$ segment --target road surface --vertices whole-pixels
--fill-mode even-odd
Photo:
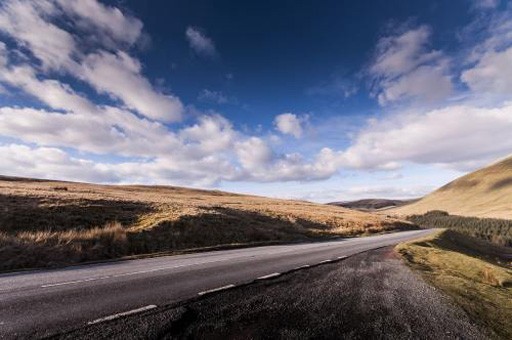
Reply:
[[[76,266],[63,269],[0,274],[0,337],[5,339],[49,336],[90,324],[96,324],[141,311],[153,309],[221,289],[249,283],[255,280],[276,277],[282,273],[299,268],[335,261],[360,252],[392,245],[429,234],[433,230],[416,230],[376,236],[322,242],[260,247],[151,258]]]

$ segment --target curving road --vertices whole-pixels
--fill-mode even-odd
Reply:
[[[434,230],[416,230],[383,235],[334,241],[260,247],[151,258],[76,266],[63,269],[0,274],[0,338],[4,339],[48,336],[93,323],[98,323],[183,300],[213,291],[251,282],[255,280],[275,277],[287,271],[342,259],[347,256],[373,249],[388,246],[430,234]]]

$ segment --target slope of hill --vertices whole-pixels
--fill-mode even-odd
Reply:
[[[499,218],[506,219],[512,219],[512,156],[491,165],[457,179],[442,187],[413,204],[390,210],[400,215],[424,214],[429,211],[436,210],[441,210],[456,215]]]
[[[0,270],[16,268],[66,264],[138,254],[143,254],[213,246],[301,240],[338,236],[355,236],[380,232],[411,228],[411,224],[392,218],[330,206],[299,201],[273,199],[214,191],[198,190],[176,187],[152,186],[113,186],[4,177],[0,178]]]
[[[339,202],[333,202],[327,204],[363,211],[375,211],[387,209],[401,206],[405,205],[410,204],[418,200],[406,200],[384,199],[360,199],[362,200]]]

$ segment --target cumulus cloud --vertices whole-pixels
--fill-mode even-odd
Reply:
[[[151,119],[166,121],[175,121],[180,119],[184,110],[182,103],[177,97],[157,91],[143,75],[140,62],[128,54],[118,42],[133,44],[141,34],[142,24],[139,20],[123,14],[119,9],[103,5],[95,0],[83,2],[75,2],[43,0],[35,2],[19,0],[8,0],[0,5],[0,30],[12,37],[20,46],[28,49],[32,55],[40,61],[43,69],[39,74],[32,64],[17,70],[24,71],[20,76],[26,80],[30,73],[39,79],[44,77],[47,70],[58,70],[85,81],[100,93],[105,93],[114,98],[120,100],[128,107]],[[69,14],[72,19],[80,19],[87,24],[87,31],[80,31],[85,25],[77,22],[79,33],[66,30],[55,23],[56,19],[65,20]],[[90,36],[110,36],[109,49],[117,50],[115,53],[105,50],[103,45]],[[10,79],[5,81],[13,82],[15,86],[20,85],[13,72]],[[35,78],[31,83],[39,82]]]
[[[188,27],[185,32],[185,36],[189,44],[191,49],[196,53],[201,56],[212,57],[216,57],[217,53],[213,40],[206,36],[199,28],[193,27]]]
[[[500,107],[494,108],[477,107],[466,105],[455,105],[423,113],[407,112],[397,115],[392,115],[382,119],[373,121],[363,130],[358,134],[353,143],[342,155],[343,163],[350,167],[361,168],[376,168],[392,164],[397,162],[436,163],[448,164],[454,166],[477,159],[485,162],[508,153],[512,150],[512,140],[508,137],[512,128],[512,104],[508,103]]]
[[[131,57],[126,53],[121,51],[115,54],[103,51],[98,53],[88,55],[81,66],[77,71],[77,75],[92,85],[98,92],[108,94],[123,101],[130,109],[133,109],[152,119],[164,121],[175,121],[180,119],[183,111],[183,105],[179,99],[171,95],[166,95],[156,92],[146,78],[141,75],[141,66],[138,60]]]
[[[449,60],[443,53],[428,47],[431,34],[431,29],[427,26],[420,26],[394,35],[384,37],[379,40],[376,50],[376,54],[368,72],[374,83],[374,92],[380,104],[384,105],[405,100],[417,100],[423,102],[432,102],[445,98],[452,93],[453,89],[452,81],[449,72]]]
[[[294,136],[296,138],[300,138],[303,134],[304,130],[304,126],[307,122],[309,118],[307,115],[300,116],[300,117],[295,114],[291,113],[284,113],[275,117],[274,122],[275,128],[281,133]]]
[[[512,84],[511,80],[512,70],[512,7],[503,12],[493,13],[485,17],[474,27],[472,26],[468,34],[474,34],[475,30],[485,38],[473,48],[468,60],[469,67],[464,70],[461,75],[461,80],[468,85],[473,95],[481,98],[485,97],[497,100],[509,99],[512,92]]]
[[[91,31],[97,36],[107,36],[116,41],[125,42],[129,44],[133,44],[138,40],[141,35],[143,26],[142,22],[138,19],[125,14],[117,8],[104,5],[96,1],[68,0],[57,0],[58,5],[75,19],[74,23],[81,28]]]
[[[14,144],[8,145],[0,145],[0,152],[2,155],[2,161],[0,164],[0,171],[3,175],[20,176],[20,169],[23,169],[23,176],[39,178],[70,180],[74,181],[109,182],[118,180],[101,165],[87,160],[72,157],[61,150],[56,148],[40,147],[31,147],[24,145]]]
[[[341,168],[394,170],[406,162],[443,164],[460,168],[474,167],[479,162],[503,155],[511,150],[512,104],[501,101],[499,105],[485,105],[474,100],[448,104],[435,110],[408,106],[400,112],[384,113],[353,134],[350,146],[339,150],[321,147],[306,155],[296,152],[280,152],[264,132],[254,135],[237,130],[232,122],[218,113],[196,111],[181,125],[170,125],[185,114],[185,106],[177,96],[156,89],[144,74],[144,65],[134,55],[132,48],[142,36],[143,22],[114,7],[105,5],[95,0],[84,1],[44,0],[39,1],[7,0],[0,4],[0,31],[11,38],[9,47],[0,41],[0,83],[23,92],[37,100],[38,104],[30,107],[0,105],[0,135],[13,142],[0,144],[0,151],[3,157],[0,172],[6,174],[103,182],[135,182],[210,186],[223,181],[252,181],[257,182],[322,180],[337,174]],[[425,25],[380,38],[374,58],[367,71],[374,83],[375,94],[383,107],[396,102],[437,101],[452,93],[454,76],[450,66],[451,58],[441,51],[430,48],[431,29]],[[509,71],[512,32],[510,22],[502,17],[494,20],[488,29],[489,35],[473,51],[471,59],[465,63],[459,79],[469,87],[468,97],[474,98],[476,93],[509,95],[512,76]],[[301,138],[310,124],[308,116],[284,112],[273,119],[275,129],[285,135]],[[217,55],[214,42],[198,29],[189,27],[185,34],[194,53],[209,57]],[[221,92],[203,89],[197,100],[222,104],[230,100]],[[102,94],[100,102],[92,93]],[[80,92],[84,84],[88,90]]]
[[[51,23],[50,20],[56,14],[57,10],[53,2],[44,0],[33,2],[17,0],[7,0],[0,5],[0,31],[3,31],[16,39],[20,45],[29,49],[35,57],[39,59],[44,67],[58,70],[70,64],[72,57],[77,51],[77,45],[75,40],[71,34]]]
[[[485,94],[494,96],[499,95],[512,95],[512,47],[502,51],[489,51],[484,54],[475,66],[463,72],[461,78],[470,88],[475,93]]]

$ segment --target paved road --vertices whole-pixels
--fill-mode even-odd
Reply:
[[[270,280],[262,280],[248,285],[226,290],[197,299],[191,299],[162,308],[132,315],[105,323],[92,325],[58,336],[55,340],[105,339],[116,340],[147,339],[152,340],[210,339],[229,340],[256,339],[266,340],[281,339],[340,339],[351,340],[374,339],[482,340],[491,338],[472,321],[461,308],[454,305],[450,298],[428,284],[405,264],[390,246],[357,254],[339,262],[333,262],[303,270],[293,271]]]
[[[98,323],[139,310],[148,310],[193,297],[218,288],[247,283],[259,278],[270,277],[303,266],[312,265],[412,239],[429,234],[433,230],[416,230],[369,237],[312,243],[261,247],[152,258],[78,266],[55,270],[24,272],[0,275],[0,337],[7,339],[46,336],[72,329],[91,323]]]

